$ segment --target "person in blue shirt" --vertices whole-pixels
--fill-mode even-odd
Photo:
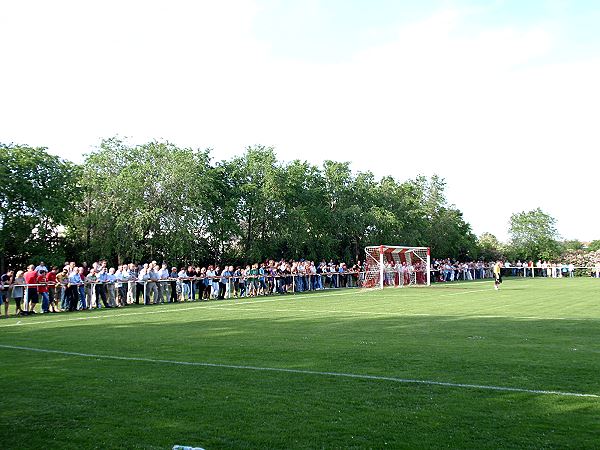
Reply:
[[[227,290],[227,286],[229,279],[229,277],[233,274],[229,270],[228,266],[224,266],[224,267],[220,275],[219,282],[218,295],[218,299],[224,299]]]
[[[102,267],[98,275],[97,280],[97,288],[96,292],[97,296],[101,298],[104,307],[108,308],[112,307],[107,300],[107,283],[109,283],[109,276],[106,270],[106,268]],[[98,308],[100,305],[98,301]]]
[[[69,299],[69,311],[74,311],[78,309],[78,301],[80,309],[86,309],[85,293],[84,288],[82,275],[83,273],[83,268],[79,268],[78,270],[72,272],[68,280],[67,295]]]

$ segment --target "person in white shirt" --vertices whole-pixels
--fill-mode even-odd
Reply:
[[[140,301],[138,300],[140,288],[142,289],[143,295],[144,304],[148,304],[147,297],[148,288],[149,272],[149,268],[147,263],[145,263],[142,268],[139,272],[137,276],[138,284],[138,293],[136,297],[136,304]]]
[[[190,294],[190,284],[184,280],[187,278],[187,274],[186,270],[183,266],[180,271],[177,273],[178,279],[178,283],[180,287],[181,295],[181,301],[184,301],[189,300]]]
[[[208,298],[210,299],[214,299],[216,298],[215,291],[213,286],[216,274],[213,266],[209,265],[206,271],[206,288],[209,292],[208,293]],[[217,291],[218,293],[218,289],[217,287]]]
[[[117,285],[116,287],[117,278],[115,274],[115,270],[112,266],[108,271],[107,278],[107,285],[106,285],[108,297],[108,303],[113,307],[117,307]]]
[[[167,268],[167,264],[162,262],[162,266],[158,272],[158,283],[157,283],[159,303],[165,303],[165,294],[168,298],[168,283],[167,281],[169,277],[169,272]]]
[[[146,304],[150,304],[152,299],[152,303],[156,304],[160,303],[159,291],[157,286],[159,278],[158,268],[156,264],[153,264],[148,272],[148,280],[146,290]]]
[[[127,293],[126,282],[127,278],[125,277],[126,265],[120,265],[115,273],[115,277],[117,281],[116,285],[117,293],[117,306],[121,307],[125,306],[126,302],[126,297]]]

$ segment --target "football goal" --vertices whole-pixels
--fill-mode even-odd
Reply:
[[[365,260],[365,275],[363,287],[367,288],[378,287],[382,289],[386,286],[394,286],[399,287],[417,285],[430,285],[430,249],[427,247],[418,247],[398,246],[380,245],[378,246],[369,246],[365,248],[366,257]]]

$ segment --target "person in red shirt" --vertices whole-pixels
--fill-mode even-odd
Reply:
[[[49,306],[50,312],[59,312],[57,301],[58,300],[56,295],[57,289],[56,290],[58,268],[57,266],[53,266],[51,271],[46,275],[46,277],[48,284]]]
[[[37,286],[36,286],[38,279],[38,274],[35,270],[34,265],[28,266],[28,271],[24,274],[25,283],[27,286],[27,314],[35,314],[35,307],[39,300]]]

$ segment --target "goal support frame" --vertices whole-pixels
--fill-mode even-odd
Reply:
[[[430,286],[431,284],[431,264],[430,247],[424,247],[400,246],[380,245],[378,246],[371,246],[365,247],[365,251],[367,258],[371,257],[373,259],[371,252],[375,249],[378,249],[379,257],[378,266],[379,264],[379,288],[383,290],[385,282],[385,265],[386,263],[385,256],[390,254],[394,255],[402,253],[403,254],[409,253],[417,256],[425,265],[424,272],[425,270],[425,285]],[[398,262],[398,260],[394,257],[394,261]]]

